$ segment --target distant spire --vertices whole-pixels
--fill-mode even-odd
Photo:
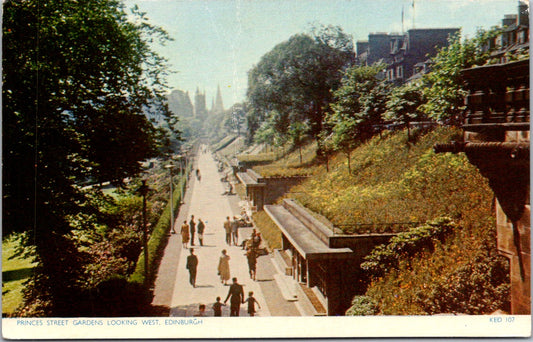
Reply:
[[[216,100],[215,99],[213,110],[219,112],[223,112],[224,110],[223,102],[221,92],[220,85],[217,85],[217,89]]]
[[[401,17],[402,31],[402,36],[404,33],[404,6],[402,5]]]

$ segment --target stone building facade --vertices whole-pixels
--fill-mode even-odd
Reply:
[[[428,29],[411,29],[402,37],[391,40],[391,46],[390,53],[392,61],[387,68],[387,80],[394,82],[398,84],[403,84],[406,80],[414,75],[416,70],[415,65],[424,62],[430,57],[435,56],[439,48],[448,46],[448,39],[459,32],[459,28],[430,28]]]

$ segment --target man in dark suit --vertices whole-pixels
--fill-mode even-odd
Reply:
[[[197,272],[198,259],[196,255],[194,255],[194,250],[192,247],[190,250],[190,254],[187,258],[186,268],[188,269],[190,274],[190,278],[189,280],[192,286],[195,287],[196,276]]]
[[[239,316],[240,305],[244,303],[244,295],[243,286],[237,283],[237,278],[233,278],[233,283],[230,287],[227,297],[224,302],[224,305],[231,296],[230,304],[230,316]]]
[[[194,239],[196,228],[196,223],[194,220],[194,215],[191,215],[191,219],[189,222],[190,230],[191,246],[194,246]]]

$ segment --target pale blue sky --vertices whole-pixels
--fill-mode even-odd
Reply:
[[[125,0],[126,6],[137,4],[142,11],[146,12],[152,23],[164,28],[175,40],[162,47],[153,47],[170,61],[173,70],[178,72],[168,77],[170,88],[189,91],[192,100],[197,87],[206,91],[207,104],[209,109],[217,87],[220,84],[225,108],[244,100],[247,86],[247,72],[268,51],[294,34],[308,31],[313,23],[339,26],[356,40],[366,40],[370,32],[402,32],[401,12],[404,7],[404,29],[413,28],[413,15],[412,0]],[[500,24],[504,14],[517,14],[518,0],[415,0],[414,24],[416,28],[461,27],[467,36],[472,36],[478,27],[487,29]]]

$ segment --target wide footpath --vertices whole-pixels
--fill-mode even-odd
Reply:
[[[169,308],[169,315],[180,317],[193,316],[198,313],[199,304],[206,304],[206,316],[213,316],[212,305],[218,296],[224,301],[228,293],[229,287],[222,284],[217,273],[217,267],[222,250],[226,249],[230,259],[230,272],[244,288],[245,299],[251,290],[262,308],[256,311],[256,316],[299,316],[300,312],[295,304],[285,300],[274,279],[276,270],[269,255],[258,257],[256,282],[250,279],[245,251],[240,247],[226,244],[223,223],[227,216],[239,215],[238,197],[234,195],[224,195],[227,185],[221,182],[215,161],[210,153],[198,153],[194,166],[200,170],[201,180],[197,180],[193,173],[182,205],[175,223],[176,234],[171,235],[163,256],[155,283],[153,305]],[[201,218],[206,225],[203,246],[199,245],[198,237],[195,233],[195,246],[190,246],[199,259],[195,289],[189,283],[189,273],[185,266],[190,250],[182,247],[180,228],[184,221],[189,221],[193,214],[196,222]],[[252,228],[239,228],[239,242],[250,237]],[[248,316],[247,305],[243,304],[240,311],[240,316]],[[229,316],[229,299],[227,305],[223,307],[222,316]]]

